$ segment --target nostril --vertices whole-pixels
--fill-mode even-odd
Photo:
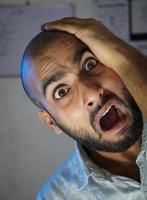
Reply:
[[[93,102],[89,102],[88,105],[89,106],[93,106]]]

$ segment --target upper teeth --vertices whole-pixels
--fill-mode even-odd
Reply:
[[[108,113],[111,108],[110,106],[103,114],[102,117],[107,113]]]

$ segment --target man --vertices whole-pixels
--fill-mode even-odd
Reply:
[[[22,64],[22,82],[25,90],[31,100],[41,109],[40,114],[40,118],[55,132],[60,134],[64,132],[76,140],[76,150],[73,156],[68,160],[64,164],[45,186],[41,189],[38,195],[38,200],[57,199],[80,200],[84,199],[93,200],[107,199],[112,200],[118,199],[122,200],[127,199],[132,200],[147,199],[147,172],[146,141],[147,130],[145,120],[147,117],[146,95],[147,87],[147,58],[139,51],[118,38],[99,22],[93,19],[66,18],[61,20],[45,24],[42,28],[44,31],[35,37],[29,44],[24,53]]]

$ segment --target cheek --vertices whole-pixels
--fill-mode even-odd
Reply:
[[[89,118],[88,113],[81,108],[76,104],[73,106],[71,106],[69,107],[58,111],[58,113],[57,117],[59,121],[59,124],[61,121],[61,123],[66,125],[67,126],[73,128],[71,127],[75,128],[75,127],[77,128],[83,126],[81,127],[85,127],[86,123],[88,126],[89,122]]]
[[[122,94],[124,94],[124,90],[128,91],[125,85],[117,73],[113,71],[111,70],[112,69],[108,70],[108,72],[102,75],[99,80],[101,85],[104,89],[106,89],[120,97],[121,97],[125,96]]]
[[[108,76],[110,77],[106,77],[105,79],[102,79],[106,81],[102,81],[102,85],[108,89],[108,88],[115,91],[117,90],[121,90],[122,89],[124,85],[121,80],[116,77],[112,76]]]

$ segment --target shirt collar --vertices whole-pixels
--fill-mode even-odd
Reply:
[[[78,175],[78,189],[81,190],[88,184],[88,179],[91,174],[91,170],[85,165],[87,164],[85,164],[88,158],[88,155],[87,157],[86,153],[82,147],[78,142],[75,142],[75,149],[77,157],[78,165],[78,170],[79,168]]]
[[[140,152],[137,158],[136,163],[139,165],[137,166],[142,166],[143,162],[144,163],[143,159],[143,155],[145,154],[147,143],[147,121],[144,120],[144,123],[142,137],[142,144]]]
[[[79,170],[78,177],[78,189],[81,190],[88,184],[88,180],[90,176],[92,176],[96,178],[100,181],[106,180],[109,173],[105,170],[97,166],[89,157],[82,146],[77,142],[75,142],[75,147],[78,163]]]

